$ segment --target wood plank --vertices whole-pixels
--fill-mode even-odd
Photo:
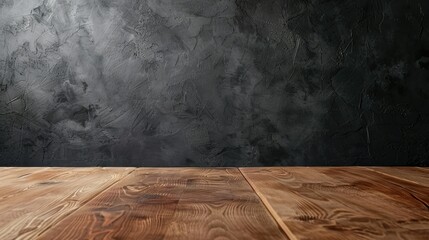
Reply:
[[[144,168],[137,170],[89,202],[83,207],[59,223],[42,235],[40,239],[205,239],[286,239],[286,237],[241,174],[236,168]]]
[[[19,178],[21,176],[28,175],[47,169],[46,167],[34,167],[30,168],[16,167],[12,167],[10,168],[1,170],[0,177],[0,183],[7,180]]]
[[[57,221],[70,214],[90,199],[129,173],[132,169],[75,168],[19,168],[11,170],[8,178],[6,177],[0,181],[0,239],[32,239],[36,236],[44,231]]]
[[[283,168],[240,168],[246,178],[273,212],[273,215],[281,219],[289,232],[297,239],[428,239],[429,233],[429,214],[427,202],[429,195],[429,191],[427,187],[384,175],[362,168],[319,168],[297,167]]]
[[[410,181],[419,184],[429,187],[429,169],[427,168],[413,167],[369,167],[369,169],[385,174]]]

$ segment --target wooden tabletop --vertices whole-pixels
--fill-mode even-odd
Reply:
[[[429,239],[429,169],[413,167],[286,167],[244,168],[13,168],[0,168],[0,239],[194,239],[405,239]]]

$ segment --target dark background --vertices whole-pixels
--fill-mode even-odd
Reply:
[[[429,0],[343,0],[339,1],[283,0],[56,0],[0,0],[0,165],[11,166],[247,166],[274,165],[429,165]]]

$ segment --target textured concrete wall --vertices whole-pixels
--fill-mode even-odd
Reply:
[[[163,166],[290,165],[429,165],[429,0],[344,0],[338,1],[306,0],[33,0],[0,0],[0,165],[47,165],[70,166],[107,165]]]

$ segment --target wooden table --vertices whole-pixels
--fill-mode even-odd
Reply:
[[[414,167],[371,167],[268,167],[264,168],[0,168],[0,239],[203,239],[418,239],[429,239],[429,169]]]

